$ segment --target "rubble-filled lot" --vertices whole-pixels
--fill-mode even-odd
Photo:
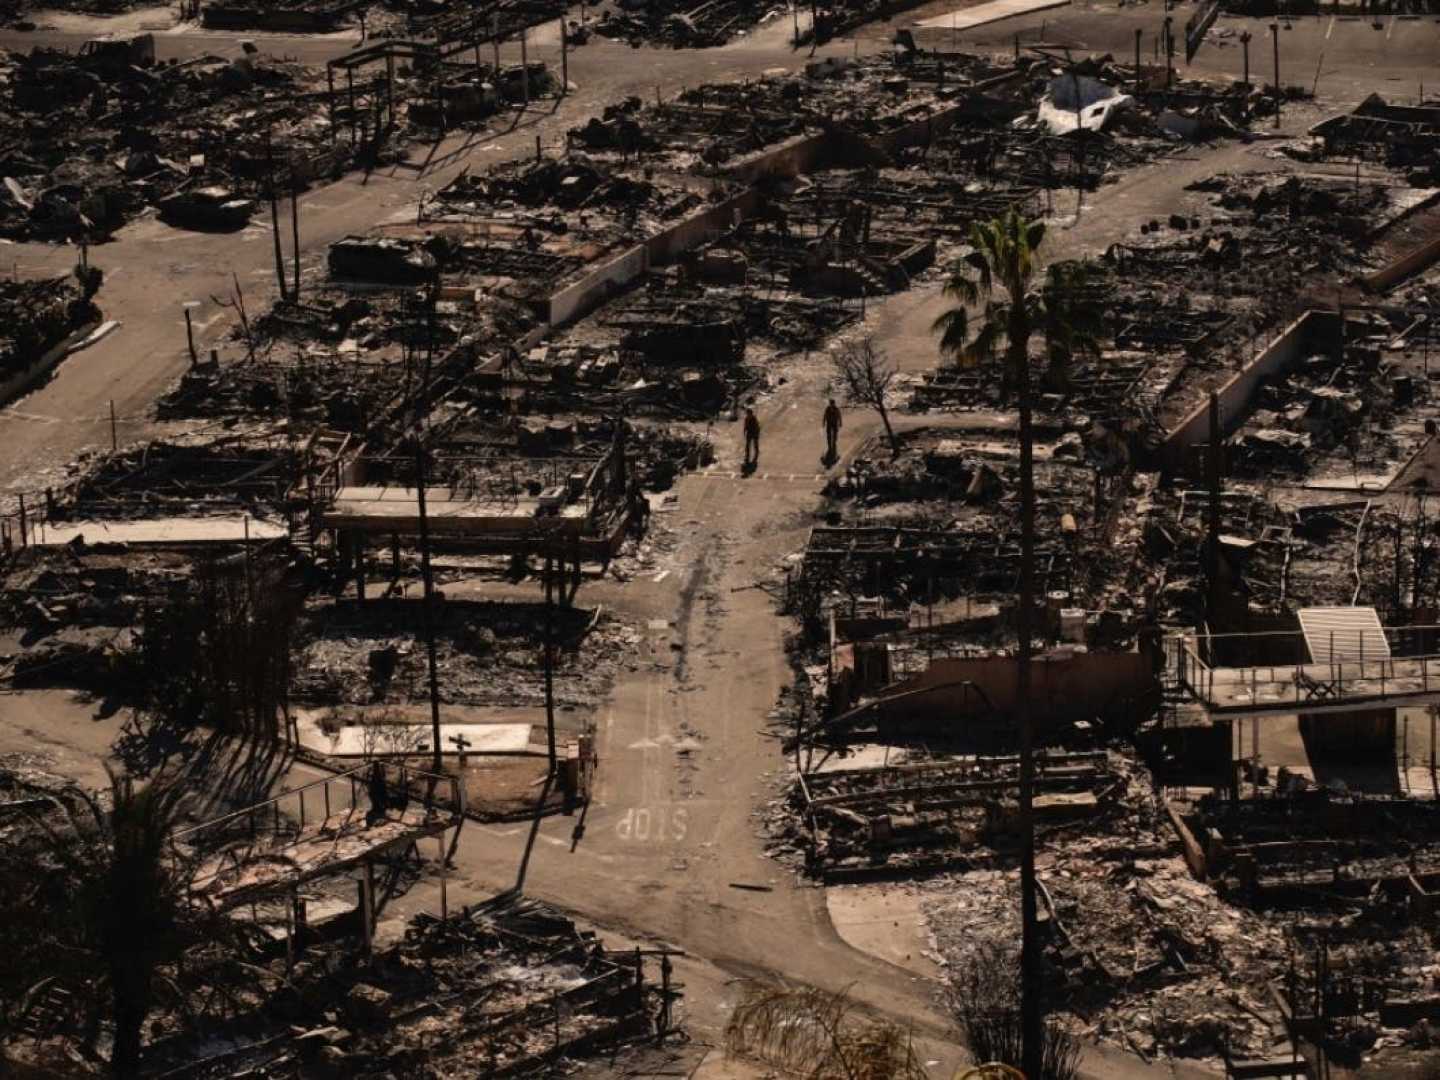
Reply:
[[[16,280],[0,281],[0,382],[22,374],[71,334],[98,319],[99,310],[89,298],[89,293],[75,279],[63,277],[36,281]]]
[[[457,285],[431,302],[420,290],[404,288],[352,290],[337,282],[308,291],[301,303],[282,302],[239,321],[223,353],[193,365],[159,403],[160,416],[168,418],[235,416],[283,420],[299,425],[317,425],[363,437],[411,414],[428,372],[431,401],[458,382],[499,367],[512,340],[534,325],[535,315],[521,302]],[[222,300],[236,305],[234,296]]]
[[[318,1066],[337,1071],[426,1067],[450,1076],[477,1072],[498,1076],[522,1074],[551,1059],[578,1061],[633,1037],[652,1033],[662,989],[638,979],[635,964],[621,965],[595,934],[531,901],[487,904],[446,923],[424,915],[415,920],[403,942],[377,956],[373,971],[338,976],[327,974],[321,955],[303,962],[293,991],[273,1007],[277,1020],[289,1020],[288,1037],[219,1056],[212,1066],[189,1070],[195,1076],[232,1076],[237,1068],[262,1068],[273,1077],[308,1077]],[[343,1013],[328,1021],[311,1003],[344,1001]]]
[[[273,184],[283,190],[339,175],[349,167],[354,147],[333,143],[324,108],[324,74],[272,56],[246,56],[232,61],[213,57],[156,64],[153,48],[126,50],[75,54],[39,48],[26,55],[7,53],[0,59],[0,90],[9,100],[0,131],[16,148],[5,164],[6,185],[0,192],[0,234],[15,239],[100,241],[147,209],[157,209],[162,218],[184,227],[226,230],[242,229],[258,209],[257,199]]]
[[[222,1078],[252,1071],[282,1078],[424,1067],[448,1075],[519,1075],[559,1060],[577,1062],[671,1028],[678,991],[665,973],[631,954],[611,952],[596,934],[539,904],[511,895],[439,918],[423,913],[408,920],[402,939],[373,947],[366,932],[365,963],[355,964],[355,881],[343,874],[307,878],[293,894],[260,894],[230,910],[196,915],[207,902],[192,892],[179,905],[186,928],[204,925],[209,933],[164,956],[157,973],[159,986],[149,1007],[147,1063],[172,1075]],[[4,966],[3,976],[14,994],[15,1014],[7,1019],[7,1062],[45,1072],[61,1062],[72,1073],[86,1043],[86,1027],[99,1023],[105,990],[88,966],[93,955],[76,947],[70,964],[37,983],[35,974]],[[34,857],[26,883],[31,895],[63,904],[59,890],[72,874],[41,836],[45,828],[64,833],[84,806],[83,795],[49,772],[38,755],[6,755],[0,761],[0,790],[8,809],[24,808],[0,825],[9,859],[24,851]],[[428,864],[399,858],[380,865],[404,891],[436,871]],[[222,857],[235,876],[274,869],[232,841]],[[371,843],[388,826],[349,816],[353,839]],[[170,853],[175,870],[187,874],[195,831],[182,831],[186,853]],[[0,900],[13,915],[20,895],[6,888]]]
[[[413,644],[418,628],[415,614],[376,600],[365,605],[321,606],[310,609],[298,630],[294,699],[305,704],[406,704],[427,701],[425,650]],[[449,704],[508,706],[534,708],[543,706],[546,698],[544,664],[547,613],[536,604],[491,604],[448,602],[436,630],[439,662],[447,674],[443,701]],[[599,617],[596,611],[564,608],[552,614],[550,635],[555,651],[554,700],[564,711],[585,710],[606,698],[616,673],[640,638],[633,629]]]
[[[854,63],[819,64],[815,75],[787,75],[762,78],[754,82],[707,84],[687,89],[674,100],[651,103],[636,97],[616,104],[569,133],[570,142],[601,160],[628,163],[633,159],[655,168],[704,172],[735,164],[757,151],[803,134],[817,134],[830,125],[841,125],[859,135],[879,135],[936,114],[943,104],[932,87],[913,85],[882,58],[865,57]]]

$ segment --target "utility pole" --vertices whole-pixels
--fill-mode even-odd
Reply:
[[[1164,40],[1163,47],[1165,52],[1166,72],[1166,89],[1168,94],[1172,87],[1174,70],[1173,60],[1174,56],[1173,16],[1166,15],[1164,21]]]
[[[1253,36],[1247,29],[1240,36],[1240,41],[1242,45],[1243,59],[1243,82],[1248,89],[1250,85],[1249,64],[1249,44]]]
[[[560,94],[562,98],[568,95],[568,35],[563,12],[560,20],[562,55],[562,85],[560,89]]]
[[[520,32],[522,80],[524,109],[528,111],[530,102],[530,81],[529,77],[526,28],[522,25]]]
[[[1209,442],[1207,461],[1208,510],[1206,552],[1207,602],[1207,621],[1213,633],[1218,614],[1220,599],[1219,576],[1220,561],[1221,495],[1221,460],[1222,442],[1219,398],[1213,390],[1209,396]]]
[[[271,129],[267,128],[265,141],[267,176],[266,185],[271,214],[273,248],[277,281],[281,303],[288,301],[288,290],[285,275],[285,268],[278,224],[278,200]]]
[[[299,303],[301,292],[301,272],[298,203],[298,189],[299,181],[292,154],[290,161],[290,183],[292,222],[293,265],[293,288],[295,302]]]
[[[1077,198],[1083,198],[1084,182],[1085,133],[1082,116],[1082,104],[1077,68],[1067,49],[1067,60],[1069,61],[1075,98],[1076,136],[1077,144],[1075,157]]]
[[[1274,126],[1277,130],[1281,125],[1281,104],[1283,97],[1281,89],[1280,78],[1278,35],[1279,26],[1277,22],[1272,22],[1269,27],[1272,36],[1274,68],[1274,83],[1276,96],[1275,107],[1275,119]]]
[[[1135,67],[1136,89],[1137,95],[1143,89],[1143,81],[1141,71],[1141,49],[1143,29],[1137,27],[1135,31]]]
[[[426,639],[429,691],[432,724],[433,772],[438,778],[442,773],[442,755],[437,660],[433,605],[434,601],[433,575],[431,566],[426,492],[425,427],[435,339],[435,315],[439,289],[439,273],[437,269],[428,300],[428,341],[421,387],[416,406],[415,453],[418,514],[423,590],[422,613],[422,628]]]
[[[546,713],[547,747],[550,775],[554,776],[558,768],[554,711],[553,674],[554,662],[554,556],[547,542],[544,575],[545,616],[544,627],[544,674]]]

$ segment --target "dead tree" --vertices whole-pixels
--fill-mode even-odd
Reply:
[[[248,362],[253,362],[255,357],[255,338],[249,321],[242,291],[237,274],[231,273],[234,284],[232,296],[228,301],[212,295],[211,301],[221,308],[234,310],[238,318],[242,335],[246,344]]]
[[[899,457],[900,445],[889,418],[886,396],[898,370],[883,351],[876,346],[873,337],[868,336],[858,341],[848,343],[833,355],[833,362],[851,403],[869,406],[877,412],[883,424],[893,456]]]

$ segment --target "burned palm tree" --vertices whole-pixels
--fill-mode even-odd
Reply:
[[[140,1075],[145,1024],[160,1003],[190,1016],[198,989],[215,981],[216,970],[185,969],[186,953],[218,952],[230,967],[249,954],[255,927],[244,927],[220,913],[191,888],[202,853],[178,848],[171,838],[187,810],[192,777],[162,770],[145,782],[112,773],[108,792],[93,793],[71,787],[36,800],[46,808],[29,812],[31,823],[24,859],[47,906],[26,921],[29,944],[45,962],[7,955],[0,967],[0,985],[21,1004],[9,1021],[47,999],[79,1003],[72,1013],[82,1014],[82,1049],[93,1057],[103,1019],[114,1028],[109,1068],[117,1078]],[[0,917],[19,910],[16,898],[0,905]]]

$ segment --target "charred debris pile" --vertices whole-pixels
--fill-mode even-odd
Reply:
[[[73,277],[58,277],[49,279],[0,281],[0,382],[22,374],[72,335],[98,319],[99,310],[90,298],[94,290]]]
[[[376,954],[370,969],[330,972],[323,947],[303,960],[292,991],[273,1006],[276,1036],[212,1062],[187,1065],[182,1075],[199,1078],[231,1076],[242,1070],[261,1070],[270,1077],[308,1077],[322,1069],[334,1075],[423,1068],[500,1077],[522,1075],[618,1050],[670,1030],[672,1009],[679,992],[662,975],[655,957],[608,950],[598,936],[532,900],[512,899],[478,905],[447,920],[417,916],[402,942]],[[318,1008],[338,1000],[344,1008]]]
[[[9,149],[0,166],[0,232],[13,239],[101,240],[150,207],[166,220],[187,227],[224,230],[243,228],[256,208],[256,199],[272,185],[291,186],[337,175],[349,166],[351,147],[332,144],[332,130],[315,103],[317,73],[280,59],[247,55],[232,61],[208,56],[181,62],[156,62],[150,34],[134,38],[92,43],[76,54],[38,48],[28,55],[6,54],[0,65],[8,106],[0,123],[0,138]]]

